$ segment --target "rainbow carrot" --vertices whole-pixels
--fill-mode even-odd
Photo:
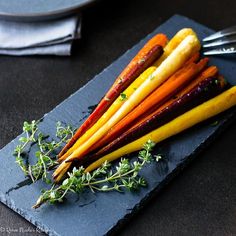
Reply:
[[[66,159],[67,162],[81,157],[86,151],[106,134],[112,126],[113,126],[117,123],[131,111],[143,100],[152,92],[159,86],[164,82],[174,73],[192,56],[200,49],[200,44],[196,36],[191,35],[186,37],[172,53],[153,73],[150,78],[144,81],[123,105],[111,118],[111,119],[92,136],[75,151]]]
[[[182,68],[173,75],[162,85],[158,88],[142,102],[133,110],[113,127],[107,134],[94,145],[90,150],[91,151],[104,146],[115,139],[115,138],[120,136],[124,132],[130,128],[134,124],[135,124],[138,119],[142,118],[142,116],[147,116],[151,112],[161,106],[167,100],[178,92],[188,83],[200,72],[205,68],[208,62],[208,58],[206,58],[201,60],[198,64],[191,63],[186,66]]]
[[[110,98],[114,95],[110,94],[111,93],[113,89],[112,90],[113,87],[115,92],[116,90],[120,92],[123,90],[118,88],[115,88],[115,84],[120,83],[120,78],[127,78],[126,74],[130,75],[129,74],[132,70],[130,69],[135,61],[135,59],[143,61],[142,58],[143,58],[142,53],[145,47],[144,45],[144,47],[131,62],[125,69],[117,78],[115,82],[104,98],[100,103],[96,109],[80,128],[78,129],[76,133],[72,139],[62,150],[59,155],[59,157],[63,155],[75,142],[84,132],[96,122],[103,112],[105,112],[107,108],[109,107],[110,103],[114,100]],[[183,40],[185,38],[189,35],[192,35],[196,36],[196,33],[190,28],[185,28],[176,33],[176,34],[169,42],[164,49],[165,49],[163,55],[155,62],[154,66],[157,67],[166,59]],[[158,44],[164,47],[167,42],[167,38],[162,35],[158,35],[152,38],[146,45],[150,45],[154,42],[155,45]],[[106,109],[101,109],[99,112],[99,108],[103,107],[103,103],[106,108]],[[198,57],[200,56],[198,55],[194,55]],[[136,68],[135,66],[134,64],[134,68]],[[108,97],[108,99],[105,98]]]
[[[191,35],[196,36],[196,33],[190,28],[183,28],[174,35],[174,36],[168,43],[164,49],[164,53],[162,55],[154,64],[154,66],[158,67],[176,48],[187,36]]]
[[[103,114],[124,89],[132,83],[134,79],[138,76],[147,68],[152,65],[153,62],[160,57],[163,52],[163,48],[166,44],[168,40],[164,34],[157,34],[147,42],[144,46],[132,60],[117,78],[114,83],[104,97],[100,102],[96,108],[83,124],[79,128],[71,139],[65,146],[60,153],[59,156],[61,156],[74,144],[76,140],[96,122]]]
[[[63,176],[66,172],[71,164],[66,162],[77,159],[84,155],[87,151],[90,148],[109,131],[110,128],[112,127],[131,111],[135,107],[160,85],[169,77],[179,69],[181,68],[183,64],[197,52],[199,51],[200,47],[200,43],[198,39],[195,35],[188,35],[176,48],[161,64],[152,74],[148,79],[144,81],[141,85],[130,97],[114,115],[102,127],[85,142],[77,149],[64,161],[60,165],[53,174],[54,179],[57,181],[59,180],[59,176]]]
[[[226,84],[225,80],[221,77],[216,78],[210,77],[201,82],[189,91],[181,96],[171,100],[171,102],[167,102],[168,105],[166,105],[158,109],[149,115],[133,126],[128,130],[120,136],[104,147],[96,153],[79,160],[79,165],[87,165],[87,163],[91,163],[101,157],[139,138],[149,132],[161,126],[187,111],[200,104],[215,96],[220,93],[224,89]]]
[[[187,129],[218,114],[236,105],[236,86],[232,87],[219,95],[196,107],[173,120],[166,124],[158,128],[138,139],[109,154],[101,158],[86,168],[86,172],[89,172],[97,168],[102,165],[105,161],[111,162],[127,154],[140,150],[144,144],[149,140],[151,140],[156,143],[158,143]]]
[[[80,137],[78,139],[75,143],[67,152],[62,155],[59,159],[60,162],[64,160],[74,151],[92,136],[97,130],[103,126],[122,105],[126,100],[128,98],[129,98],[140,85],[155,71],[156,67],[150,67],[138,77],[123,93],[127,97],[123,98],[120,96],[118,97],[108,109],[94,125],[89,129]]]
[[[126,98],[118,97],[108,109],[96,123],[79,138],[78,139],[75,143],[66,153],[62,155],[59,159],[60,162],[64,160],[74,151],[80,146],[101,127],[109,120],[116,111],[120,108],[127,98],[129,98],[134,91],[155,71],[156,67],[153,66],[149,68],[138,77],[121,95],[122,95],[126,96],[124,97]],[[192,56],[185,64],[184,66],[186,66],[197,61],[199,58],[199,52],[198,52]]]

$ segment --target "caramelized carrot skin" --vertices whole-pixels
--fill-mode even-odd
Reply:
[[[75,142],[78,138],[88,130],[102,115],[109,107],[125,88],[131,84],[134,80],[137,77],[146,69],[153,64],[153,62],[161,56],[163,52],[163,47],[167,42],[167,36],[160,34],[155,36],[155,40],[151,39],[147,44],[148,46],[144,47],[125,69],[118,77],[113,85],[109,90],[105,96],[100,102],[96,108],[92,113],[76,132],[71,139],[62,150],[59,155],[59,157],[63,155]],[[150,44],[153,46],[148,45]]]
[[[91,151],[104,146],[113,140],[127,130],[139,120],[146,116],[159,107],[171,97],[178,92],[196,76],[200,72],[205,68],[209,60],[208,58],[203,58],[198,64],[186,62],[187,65],[183,67],[167,80],[163,85],[158,88],[150,95],[139,105],[118,123],[101,139],[90,149]]]
[[[79,164],[86,166],[92,162],[109,153],[141,137],[147,133],[161,126],[189,110],[198,105],[206,101],[222,92],[226,86],[225,80],[221,77],[215,78],[216,77],[211,77],[206,79],[201,82],[196,86],[186,93],[180,97],[175,99],[168,105],[163,108],[159,109],[143,119],[138,123],[119,137],[96,153],[91,155],[86,158],[80,160]]]

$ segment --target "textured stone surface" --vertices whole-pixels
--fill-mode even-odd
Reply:
[[[16,187],[18,183],[24,181],[24,177],[15,164],[11,154],[12,150],[16,144],[15,140],[9,144],[0,152],[0,156],[2,160],[1,177],[3,183],[0,188],[0,193],[1,201],[5,203],[35,225],[41,228],[51,235],[68,235],[68,229],[70,229],[70,235],[74,235],[79,232],[79,235],[102,235],[111,230],[120,223],[137,209],[143,205],[144,201],[161,187],[181,169],[200,149],[205,141],[215,137],[216,133],[231,121],[233,112],[229,112],[220,118],[216,118],[221,121],[218,126],[210,126],[208,122],[170,140],[161,145],[161,151],[166,155],[164,161],[158,164],[148,166],[142,173],[147,179],[149,183],[149,187],[136,194],[125,193],[125,194],[116,193],[100,194],[83,194],[77,203],[73,199],[69,199],[63,206],[59,205],[55,207],[47,207],[34,211],[30,208],[39,194],[39,191],[43,184],[28,185],[9,192],[9,189]],[[85,86],[47,115],[45,116],[40,128],[48,133],[53,133],[54,123],[59,120],[78,125],[77,121],[83,117],[89,106],[96,104],[112,82],[112,80],[119,72],[121,68],[138,50],[145,41],[142,41],[100,74]],[[171,36],[179,29],[183,27],[193,27],[201,37],[211,33],[212,31],[183,17],[175,16],[156,30],[154,32],[164,32]],[[226,59],[215,59],[211,61],[220,67],[222,73],[226,76],[229,81],[233,83],[235,68],[233,61]],[[105,82],[101,82],[106,78]],[[8,170],[7,173],[3,170]]]

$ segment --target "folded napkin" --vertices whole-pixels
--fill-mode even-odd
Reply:
[[[71,54],[71,48],[73,40],[81,38],[81,16],[73,16],[57,20],[53,20],[41,22],[16,22],[0,20],[0,54],[21,56],[24,55],[53,55],[66,56]]]

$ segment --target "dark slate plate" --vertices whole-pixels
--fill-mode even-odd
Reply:
[[[157,192],[188,163],[228,125],[235,119],[236,108],[231,110],[211,120],[189,130],[158,145],[156,152],[161,152],[165,155],[161,162],[149,165],[142,171],[142,175],[147,179],[149,186],[136,194],[127,192],[122,194],[117,192],[105,193],[84,193],[78,198],[71,197],[63,205],[45,206],[37,210],[32,210],[31,207],[40,194],[40,189],[46,186],[40,182],[32,185],[27,185],[27,181],[17,165],[16,166],[12,152],[17,143],[15,139],[0,151],[1,164],[0,173],[1,186],[0,187],[0,200],[29,221],[50,235],[76,235],[85,236],[103,235],[112,232],[134,213],[145,204],[151,196]],[[184,27],[192,27],[198,34],[200,39],[214,32],[213,31],[193,21],[181,16],[175,15],[140,42],[82,88],[62,103],[49,113],[45,115],[40,125],[41,130],[45,133],[53,134],[55,130],[55,122],[62,121],[75,125],[79,125],[91,105],[97,104],[112,82],[126,64],[152,35],[159,32],[164,32],[170,37],[174,35],[178,30]],[[219,67],[221,71],[232,85],[236,70],[235,61],[224,58],[211,58],[211,62]],[[212,126],[211,123],[216,120],[219,121],[217,126]],[[135,153],[132,158],[135,158]]]

